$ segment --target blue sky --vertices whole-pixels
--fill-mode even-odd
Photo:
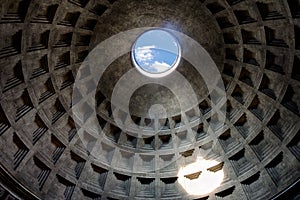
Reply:
[[[142,34],[138,39],[135,44],[134,49],[134,58],[137,64],[144,70],[151,73],[161,73],[166,71],[170,69],[176,61],[179,53],[178,46],[176,39],[169,33],[165,31],[161,30],[151,30]]]

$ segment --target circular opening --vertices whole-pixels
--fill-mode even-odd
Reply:
[[[145,32],[139,36],[134,45],[132,51],[132,59],[135,66],[138,70],[143,74],[150,77],[162,77],[167,75],[174,71],[178,65],[181,57],[181,52],[179,44],[177,40],[173,35],[166,31],[161,29],[150,30]]]

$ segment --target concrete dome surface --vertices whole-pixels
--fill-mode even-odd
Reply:
[[[176,199],[231,200],[299,199],[300,159],[300,0],[72,0],[0,0],[0,199],[159,199],[172,200]],[[138,72],[132,60],[132,48],[140,34],[158,28],[172,35],[181,47],[177,68],[165,77],[147,77]],[[154,46],[147,45],[141,49],[143,66],[166,67],[167,62],[152,61]]]

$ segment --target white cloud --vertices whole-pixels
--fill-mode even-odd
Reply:
[[[152,46],[148,46],[138,47],[135,51],[135,55],[138,62],[140,62],[151,61],[153,58],[153,54],[151,53],[153,53],[151,49],[156,48],[154,45]]]
[[[176,42],[174,40],[173,42],[174,46],[178,47],[176,46],[178,46]]]
[[[164,62],[160,62],[156,61],[151,65],[151,69],[152,67],[154,71],[160,73],[158,72],[162,72],[166,71],[172,67],[168,64]]]

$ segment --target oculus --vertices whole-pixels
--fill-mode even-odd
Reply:
[[[137,39],[133,46],[131,53],[132,60],[134,65],[138,71],[145,75],[149,77],[158,78],[166,76],[174,71],[177,67],[180,61],[181,55],[181,51],[180,46],[177,39],[170,33],[162,29],[153,29],[145,32],[140,35]]]

